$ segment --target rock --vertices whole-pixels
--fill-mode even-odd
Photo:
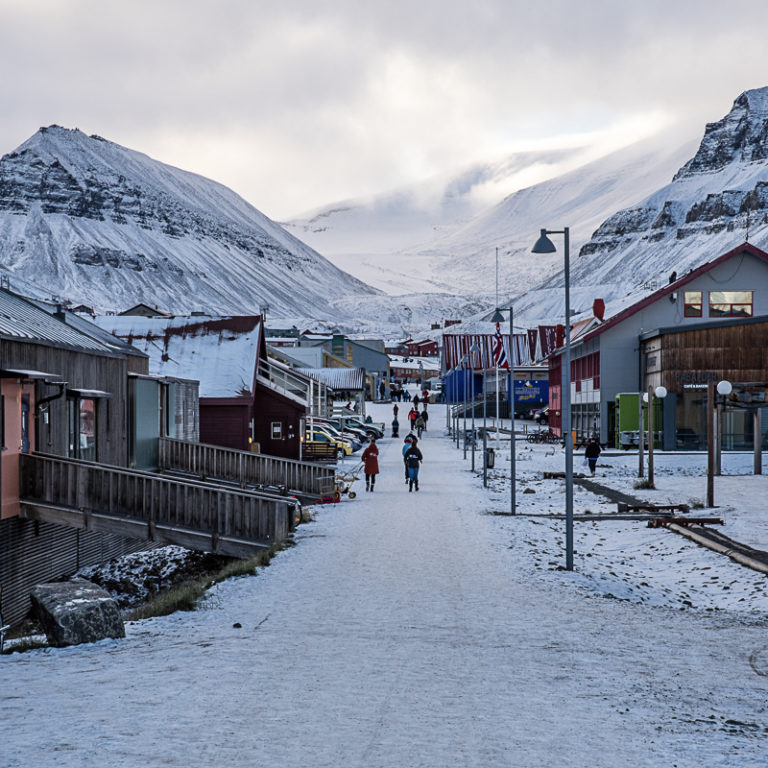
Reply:
[[[115,601],[108,592],[88,581],[76,579],[68,582],[42,584],[34,587],[31,594],[33,606],[44,629],[49,643],[54,646],[59,647],[97,641],[106,638],[125,638],[125,629],[120,612]]]

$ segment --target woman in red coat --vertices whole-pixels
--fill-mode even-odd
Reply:
[[[379,451],[374,438],[371,438],[369,444],[363,452],[362,457],[364,464],[364,468],[366,480],[366,491],[374,491],[375,482],[376,476],[379,472],[378,459]]]

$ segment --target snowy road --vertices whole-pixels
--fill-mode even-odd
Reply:
[[[764,619],[723,612],[686,611],[588,596],[574,585],[578,575],[549,570],[547,579],[518,551],[515,522],[485,514],[489,499],[440,430],[437,409],[421,444],[425,457],[419,493],[409,493],[404,483],[399,441],[382,440],[382,474],[373,495],[361,490],[356,500],[318,508],[317,520],[297,532],[298,546],[282,553],[256,577],[243,577],[218,586],[200,611],[130,625],[127,640],[3,657],[0,764],[11,767],[212,766],[445,768],[452,766],[535,768],[561,763],[571,766],[765,766],[768,749],[768,630]]]

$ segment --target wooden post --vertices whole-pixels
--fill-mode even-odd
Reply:
[[[754,466],[754,474],[758,475],[762,474],[762,413],[761,408],[757,407],[754,412],[753,423]]]
[[[715,422],[716,426],[715,437],[715,475],[719,477],[722,473],[722,463],[721,459],[722,443],[723,417],[723,408],[721,403],[717,402],[715,405]]]
[[[714,474],[715,452],[715,441],[714,406],[715,388],[714,381],[710,379],[707,384],[707,441],[708,451],[707,474],[707,507],[714,507]]]

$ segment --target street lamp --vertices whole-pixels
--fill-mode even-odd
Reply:
[[[514,403],[514,366],[513,343],[513,308],[509,306],[509,327],[510,351],[508,363],[511,386],[510,411],[511,424],[510,435],[510,474],[511,478],[510,489],[510,515],[516,515],[516,453],[515,430]],[[497,308],[491,321],[498,324],[504,320],[501,310]],[[498,409],[498,398],[497,401],[497,420],[499,416]],[[497,437],[500,429],[500,420],[497,432]],[[498,381],[498,366],[497,368],[497,383]]]
[[[466,365],[469,359],[466,353],[462,358],[461,362],[462,364],[462,371],[464,396],[463,409],[463,458],[466,459],[467,455],[466,417],[467,401],[467,386]]]
[[[651,385],[647,393],[643,393],[643,399],[649,403],[648,418],[648,437],[649,441],[648,456],[648,479],[649,487],[654,488],[654,424],[653,401],[654,394],[660,400],[664,399],[668,393],[666,388],[660,385],[654,389]]]
[[[570,380],[571,372],[570,299],[570,279],[569,228],[565,226],[564,230],[540,230],[540,236],[531,250],[536,254],[550,254],[556,252],[556,248],[547,235],[561,233],[564,237],[564,272],[565,294],[565,349],[561,377],[561,403],[562,423],[566,452],[565,460],[566,504],[566,570],[573,570],[573,440],[571,428]]]
[[[717,422],[715,418],[715,388],[714,381],[710,379],[707,384],[707,437],[708,451],[707,474],[707,507],[714,507],[715,443],[720,441],[720,436],[717,432]],[[721,380],[716,387],[717,393],[722,396],[728,396],[732,391],[732,384],[726,380]]]
[[[472,356],[472,435],[472,448],[471,469],[474,473],[475,467],[475,444],[476,440],[475,427],[475,406],[474,365],[475,355],[480,352],[480,348],[476,341],[475,341],[470,349]]]

